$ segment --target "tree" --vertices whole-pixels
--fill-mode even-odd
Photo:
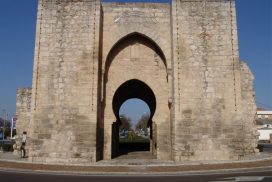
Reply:
[[[132,125],[131,120],[131,118],[130,118],[125,115],[120,115],[120,118],[121,124],[119,128],[119,131],[127,131],[131,130]]]
[[[5,127],[10,128],[11,124],[12,123],[8,120],[5,120],[5,122],[4,121],[4,119],[0,118],[0,127],[3,127],[5,123],[5,125]]]
[[[142,131],[147,132],[148,122],[150,117],[149,114],[145,113],[147,114],[143,114],[139,120],[136,125],[136,129],[139,130],[144,130]]]
[[[1,135],[0,133],[1,139],[3,135],[3,131],[5,131],[5,138],[8,136],[10,136],[10,129],[11,125],[10,121],[2,119],[1,117],[0,120],[0,131]]]
[[[4,121],[1,117],[0,119],[0,126],[1,128],[4,124]]]

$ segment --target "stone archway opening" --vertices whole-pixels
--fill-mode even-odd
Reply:
[[[129,155],[131,156],[137,154],[141,154],[145,151],[150,151],[150,138],[151,128],[149,123],[150,115],[150,109],[146,102],[140,99],[136,98],[132,98],[125,101],[121,106],[119,112],[119,117],[120,121],[119,130],[119,155]]]
[[[114,95],[112,105],[113,110],[116,117],[116,122],[113,123],[112,128],[112,158],[122,155],[134,152],[141,151],[149,151],[151,155],[155,149],[156,143],[153,130],[152,123],[152,118],[155,112],[156,106],[156,99],[154,94],[150,87],[142,81],[135,79],[124,82],[117,90]],[[148,120],[146,124],[146,131],[140,132],[142,130],[137,130],[136,128],[132,128],[128,131],[124,133],[125,132],[120,131],[120,127],[122,127],[122,123],[127,119],[122,117],[119,112],[122,105],[128,100],[133,98],[139,99],[143,101],[148,105],[150,112],[148,115]],[[126,139],[120,142],[120,132],[124,135]],[[140,136],[147,134],[146,140],[144,140],[145,137]],[[136,141],[142,139],[140,138],[144,139],[142,141]]]
[[[151,136],[149,153],[159,159],[169,158],[170,140],[164,136],[169,136],[169,122],[170,115],[169,104],[169,92],[168,88],[169,86],[166,59],[163,52],[156,42],[145,35],[137,32],[135,32],[125,36],[115,43],[108,53],[102,70],[103,76],[102,87],[103,91],[102,99],[101,116],[102,120],[101,125],[104,126],[100,128],[104,135],[102,143],[103,143],[103,159],[109,160],[115,157],[119,154],[119,131],[120,123],[119,110],[122,104],[127,100],[131,98],[137,98],[146,102],[150,109],[150,117],[149,122]]]

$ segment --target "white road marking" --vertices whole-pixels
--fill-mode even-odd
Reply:
[[[240,176],[236,177],[222,178],[220,178],[220,181],[210,181],[213,182],[246,182],[244,181],[248,182],[252,181],[256,182],[261,181],[266,177],[264,176]]]

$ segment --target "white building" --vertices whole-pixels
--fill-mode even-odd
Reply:
[[[272,141],[272,111],[257,111],[256,123],[258,128],[259,136],[259,140],[262,141]]]

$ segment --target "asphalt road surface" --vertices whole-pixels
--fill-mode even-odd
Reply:
[[[142,176],[141,175],[127,176],[121,176],[115,175],[109,176],[89,175],[67,174],[53,174],[38,172],[21,172],[0,170],[0,181],[7,182],[165,182],[163,181],[170,182],[215,182],[225,182],[223,181],[230,182],[240,181],[247,182],[251,181],[258,182],[272,182],[272,169],[268,169],[263,171],[251,172],[237,172],[223,173],[195,174],[167,175]]]

